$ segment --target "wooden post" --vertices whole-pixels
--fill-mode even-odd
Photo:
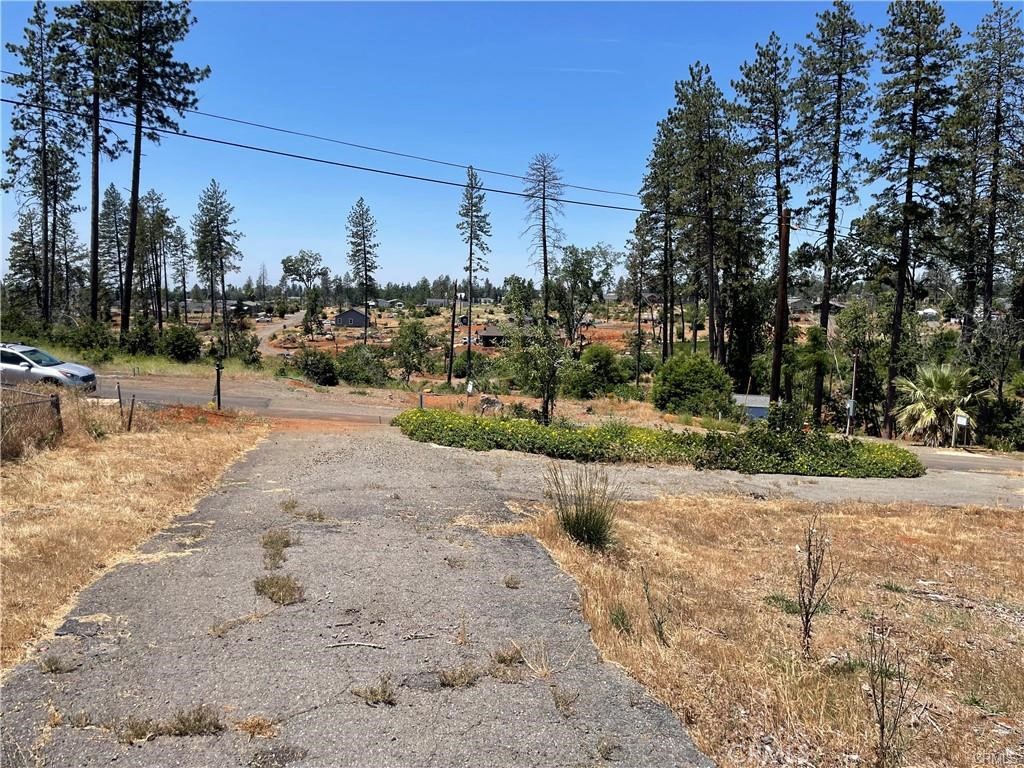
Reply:
[[[59,394],[54,393],[50,397],[50,405],[53,412],[57,427],[58,434],[63,434],[64,428],[61,411],[60,398]]]
[[[122,399],[120,383],[117,381],[116,388],[118,402],[120,418],[120,422],[123,428],[124,422],[123,402]]]
[[[130,404],[129,415],[127,425],[127,432],[131,432],[133,420],[136,396],[133,394],[131,398]]]
[[[777,299],[774,331],[772,365],[770,380],[770,403],[777,403],[780,398],[780,388],[783,348],[788,329],[788,268],[790,224],[791,212],[786,207],[779,222],[780,232],[779,263],[777,285]]]
[[[221,410],[221,374],[223,367],[222,359],[218,358],[215,364],[216,376],[215,391],[216,407],[218,411]]]

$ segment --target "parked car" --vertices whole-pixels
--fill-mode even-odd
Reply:
[[[10,385],[21,383],[41,383],[59,386],[66,386],[91,391],[96,389],[96,374],[92,369],[79,364],[62,361],[40,349],[22,344],[12,343],[2,343],[0,347],[0,380],[3,384]]]

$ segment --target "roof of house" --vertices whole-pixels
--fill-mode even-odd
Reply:
[[[478,332],[479,337],[503,337],[507,334],[501,329],[496,326],[488,325]]]
[[[768,395],[764,395],[737,393],[733,393],[732,397],[734,402],[739,405],[747,407],[762,408],[768,408],[770,403],[770,399]]]

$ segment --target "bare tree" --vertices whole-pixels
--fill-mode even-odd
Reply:
[[[563,213],[564,205],[561,200],[564,188],[561,172],[555,165],[558,156],[541,153],[533,157],[528,167],[524,191],[527,202],[527,228],[524,233],[532,234],[534,255],[539,256],[542,269],[542,287],[543,309],[545,321],[549,313],[550,298],[549,275],[553,268],[553,251],[561,240],[562,234],[556,218]]]

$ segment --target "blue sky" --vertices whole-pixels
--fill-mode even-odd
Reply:
[[[190,63],[211,65],[213,75],[199,87],[200,110],[394,150],[520,174],[536,152],[554,153],[569,183],[627,192],[637,191],[656,124],[673,102],[673,85],[696,59],[707,62],[726,93],[740,66],[774,28],[790,44],[803,41],[823,3],[406,3],[194,2],[198,24],[177,52]],[[333,272],[346,270],[345,217],[356,199],[362,195],[379,221],[380,281],[404,281],[458,271],[465,258],[455,225],[460,190],[264,155],[170,136],[159,145],[145,145],[141,187],[161,191],[186,228],[201,190],[213,177],[229,191],[244,238],[240,244],[244,257],[237,285],[265,263],[272,280],[280,276],[280,259],[303,248],[320,251]],[[189,132],[344,162],[463,182],[464,171],[190,115],[181,124]],[[511,273],[532,274],[521,199],[490,193],[492,280]],[[567,241],[582,245],[603,241],[622,247],[636,214],[567,206],[563,224]],[[2,8],[2,41],[18,40],[31,4],[5,1]],[[969,33],[991,5],[982,2],[948,4],[949,17]],[[103,165],[102,184],[130,185],[130,158]],[[885,24],[884,3],[859,3],[857,16],[876,27]],[[17,204],[9,193],[3,202],[3,254]],[[632,199],[573,191],[570,197],[635,206]],[[518,180],[484,175],[485,185],[519,190]],[[83,213],[79,230],[84,240],[88,229]],[[15,63],[5,50],[4,70]],[[4,104],[5,135],[10,111]]]

